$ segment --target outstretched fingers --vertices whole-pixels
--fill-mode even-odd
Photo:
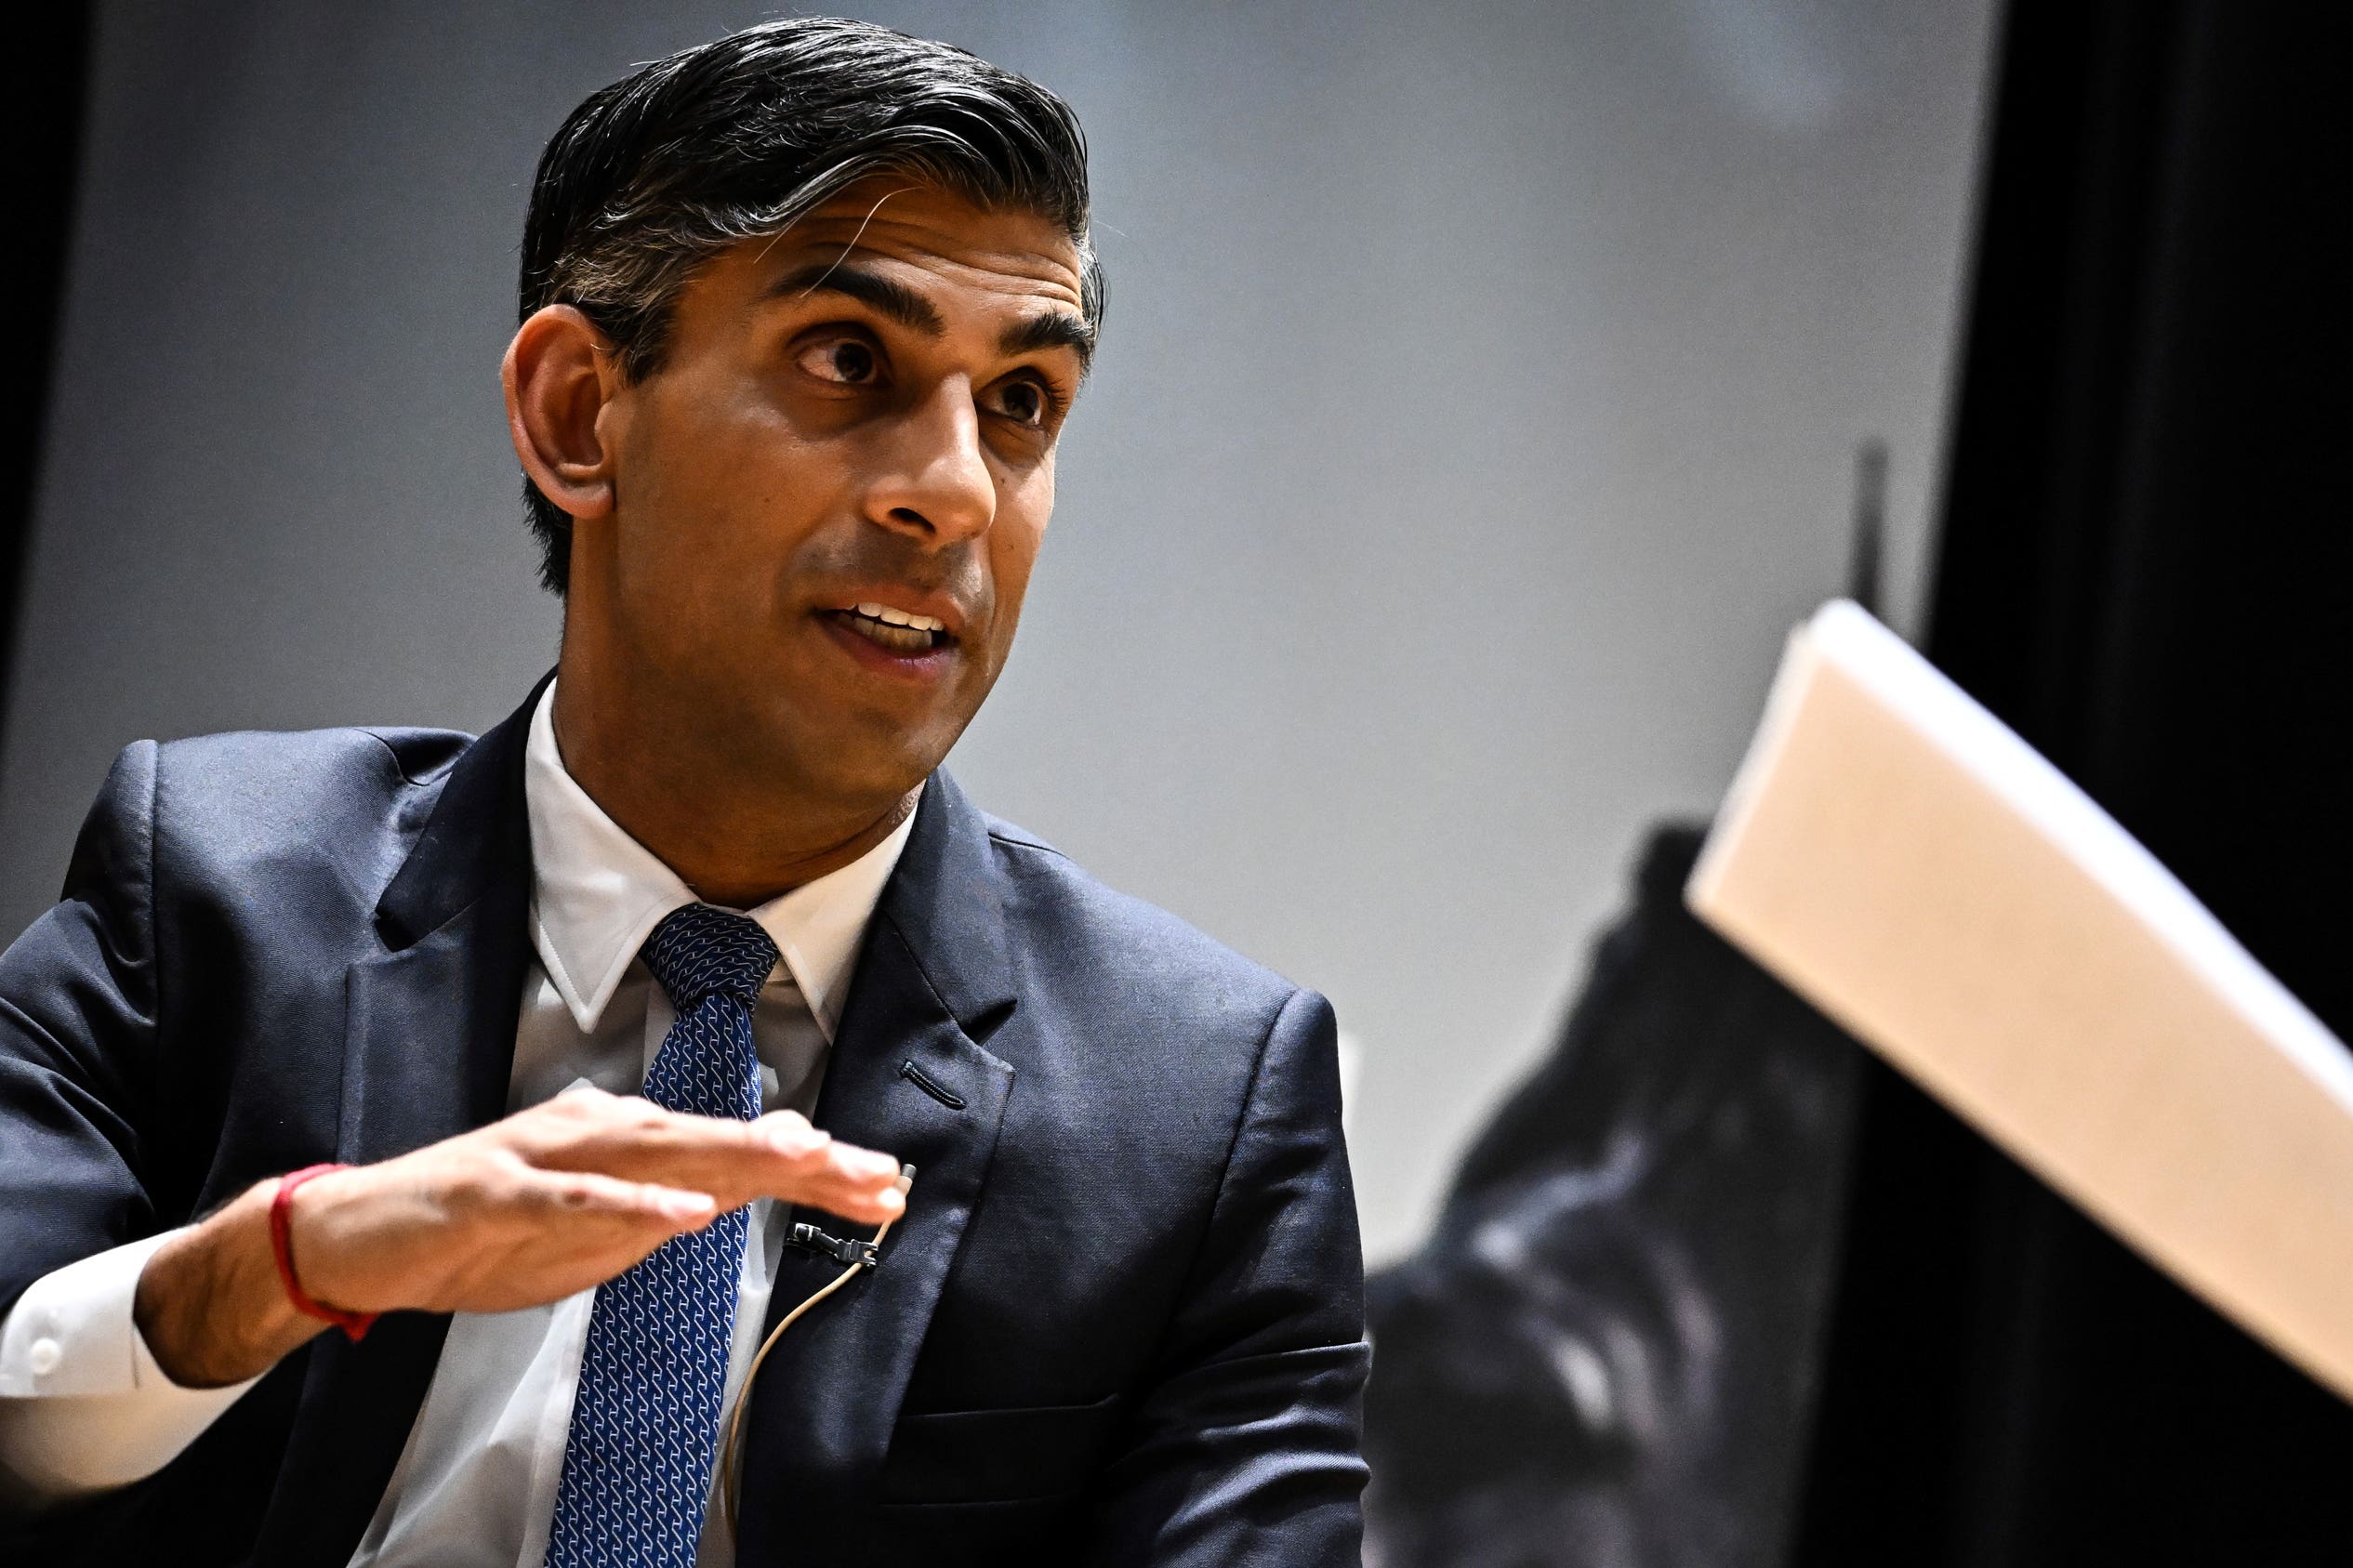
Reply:
[[[820,1208],[863,1223],[879,1223],[900,1213],[904,1203],[895,1188],[899,1166],[892,1157],[837,1140],[789,1111],[770,1113],[749,1123],[728,1123],[716,1136],[721,1179],[742,1183],[735,1191],[744,1202],[759,1195]]]
[[[897,1218],[906,1205],[899,1185],[900,1163],[890,1155],[831,1139],[788,1111],[762,1117],[749,1126],[771,1145],[778,1182],[770,1194],[826,1210],[861,1223],[877,1224]]]
[[[862,1223],[878,1223],[895,1217],[905,1206],[896,1188],[898,1164],[892,1157],[838,1140],[795,1112],[775,1112],[748,1122],[668,1111],[638,1099],[581,1097],[565,1111],[545,1143],[531,1152],[535,1164],[550,1169],[588,1173],[707,1194],[721,1213],[762,1197],[817,1207]]]
[[[601,1219],[626,1225],[642,1224],[677,1233],[702,1228],[721,1211],[711,1193],[689,1188],[624,1179],[590,1171],[542,1172],[533,1192],[542,1206],[584,1219]]]

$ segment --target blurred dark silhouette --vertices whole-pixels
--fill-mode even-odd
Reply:
[[[1605,937],[1553,1056],[1510,1100],[1465,1159],[1431,1242],[1368,1283],[1376,1371],[1368,1392],[1368,1562],[1378,1568],[1687,1568],[1779,1563],[1799,1485],[1858,1050],[1844,1034],[1691,917],[1680,902],[1701,830],[1672,824],[1657,829],[1643,854],[1632,907]]]
[[[1687,914],[1681,898],[1706,829],[1670,822],[1653,827],[1638,863],[1631,906],[1603,938],[1552,1055],[1503,1106],[1465,1156],[1433,1237],[1413,1258],[1369,1279],[1368,1311],[1377,1353],[1368,1397],[1368,1561],[1376,1568],[1762,1568],[1783,1562],[1810,1425],[1860,1053],[1855,1043]],[[1881,599],[1888,452],[1873,436],[1857,447],[1846,592],[1870,610]]]

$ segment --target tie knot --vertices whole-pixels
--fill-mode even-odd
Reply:
[[[683,1012],[705,996],[723,994],[754,1003],[779,958],[778,949],[763,929],[747,915],[701,903],[678,907],[657,925],[640,953],[674,1008]]]

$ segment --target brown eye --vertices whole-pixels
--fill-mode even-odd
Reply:
[[[1044,423],[1050,403],[1045,389],[1035,381],[1018,379],[1003,383],[992,390],[993,411],[1021,425],[1038,427]]]
[[[810,344],[797,356],[800,368],[817,378],[841,385],[861,385],[873,381],[879,371],[879,357],[871,345],[855,338],[834,338]]]

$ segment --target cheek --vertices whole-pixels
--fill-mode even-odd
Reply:
[[[756,389],[703,388],[682,378],[634,425],[620,507],[628,547],[666,577],[702,580],[709,597],[734,599],[773,577],[774,566],[797,546],[839,488],[839,455],[793,428],[756,396]]]
[[[1052,502],[1052,485],[1051,473],[1008,494],[990,531],[990,568],[1003,625],[1002,636],[1010,639],[1050,520]]]
[[[776,441],[762,437],[756,416],[720,396],[681,396],[671,400],[659,428],[650,433],[645,454],[663,479],[663,500],[687,515],[675,520],[679,526],[720,533],[720,522],[731,512],[758,509],[775,482]]]

